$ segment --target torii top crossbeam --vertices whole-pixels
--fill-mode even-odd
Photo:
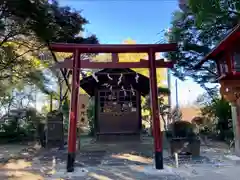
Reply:
[[[176,51],[177,49],[177,45],[176,43],[164,44],[83,44],[65,43],[52,43],[50,48],[54,51],[59,52],[74,52],[75,50],[79,50],[79,53],[140,53],[149,52],[150,50],[154,52],[165,52]]]
[[[81,61],[81,68],[97,69],[100,68],[117,68],[115,67],[122,68],[149,68],[149,61],[140,59],[140,62],[119,62],[117,53],[151,53],[164,52],[177,51],[177,43],[165,44],[85,44],[63,43],[52,43],[50,46],[53,51],[60,52],[65,52],[76,53],[77,50],[79,54],[84,53],[112,53],[113,57],[111,62],[94,62],[90,60],[86,60]],[[170,61],[164,61],[164,59],[156,60],[156,68],[172,68],[174,64]],[[65,59],[64,61],[56,64],[53,68],[73,68],[73,62],[69,59]]]

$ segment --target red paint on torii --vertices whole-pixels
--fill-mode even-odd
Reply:
[[[92,60],[88,59],[84,59],[84,61],[81,61],[81,68],[93,69],[114,68],[149,68],[149,61],[144,59],[142,59],[138,62],[119,62],[118,55],[116,54],[121,53],[145,53],[150,51],[150,49],[153,53],[160,52],[166,52],[173,51],[177,50],[177,45],[173,43],[171,44],[137,44],[132,45],[124,44],[117,45],[117,44],[112,45],[108,44],[100,45],[101,44],[96,45],[90,44],[66,44],[62,43],[64,44],[51,44],[51,48],[53,51],[62,52],[73,52],[77,50],[81,53],[112,53],[112,62],[93,62]],[[68,58],[63,61],[64,62],[59,62],[55,64],[53,68],[73,68],[73,60],[69,58]],[[164,59],[158,59],[160,60],[156,60],[156,67],[159,68],[172,68],[174,63],[169,61],[164,61]]]
[[[69,120],[70,120],[69,126],[68,145],[68,154],[67,171],[70,172],[74,170],[74,166],[76,146],[76,138],[77,112],[78,101],[79,85],[77,85],[79,82],[80,68],[96,68],[100,69],[105,68],[149,68],[150,77],[151,97],[151,104],[153,125],[153,129],[155,152],[155,163],[156,169],[163,169],[162,142],[162,137],[160,129],[160,123],[159,114],[157,86],[156,68],[160,67],[163,68],[169,68],[173,66],[172,62],[162,60],[156,61],[155,53],[160,52],[168,52],[177,50],[177,44],[174,43],[170,44],[130,44],[132,45],[126,44],[117,45],[107,44],[103,45],[99,44],[94,45],[92,44],[76,44],[52,43],[50,46],[52,51],[63,52],[68,52],[73,53],[73,60],[66,60],[55,67],[60,68],[71,68],[73,72],[72,81],[71,107]],[[81,53],[112,53],[112,62],[101,63],[99,62],[92,62],[89,60],[85,60],[81,61],[80,56]],[[140,60],[140,62],[119,62],[117,54],[120,53],[148,53],[149,60]]]
[[[149,68],[149,61],[147,60],[142,59],[138,62],[120,62],[116,61],[108,62],[94,62],[88,59],[84,59],[86,60],[81,61],[81,68],[91,69],[95,69],[114,68]],[[64,61],[56,63],[53,68],[68,68],[72,69],[73,67],[73,60],[71,59],[65,59]],[[160,60],[156,60],[156,68],[173,68],[174,63],[172,62],[164,61],[164,59],[158,59]]]

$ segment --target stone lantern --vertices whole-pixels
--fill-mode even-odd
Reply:
[[[226,56],[217,61],[218,72],[219,76],[218,80],[221,85],[220,91],[221,93],[224,97],[226,99],[230,102],[234,104],[236,104],[239,99],[240,91],[240,53],[236,52],[233,48],[230,52],[229,50]],[[240,37],[239,40],[240,42]]]
[[[216,62],[218,75],[218,81],[221,85],[220,92],[224,98],[230,102],[232,106],[232,116],[234,128],[235,138],[235,149],[238,155],[240,155],[240,47],[239,49],[240,41],[240,23],[230,32],[228,36],[219,43],[196,67],[196,69],[200,68],[202,64],[208,61],[212,60]]]

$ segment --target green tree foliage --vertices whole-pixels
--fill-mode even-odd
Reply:
[[[28,140],[32,140],[37,134],[37,129],[38,125],[42,122],[43,118],[40,114],[38,114],[36,110],[32,108],[27,108],[19,109],[21,108],[13,110],[12,110],[7,113],[1,117],[0,122],[0,137],[1,141],[14,141],[23,140],[27,138]]]
[[[55,75],[50,73],[44,69],[58,60],[58,58],[62,59],[69,56],[69,54],[59,53],[53,53],[49,45],[52,42],[88,43],[98,43],[96,36],[92,35],[88,37],[84,37],[80,34],[84,29],[84,25],[89,22],[81,16],[80,12],[74,10],[66,6],[60,6],[57,1],[39,0],[31,1],[33,0],[16,1],[14,0],[0,1],[0,83],[0,96],[1,110],[5,107],[7,113],[16,108],[18,108],[12,105],[19,101],[19,97],[15,94],[26,90],[30,96],[26,98],[32,99],[32,93],[27,90],[33,86],[33,85],[41,90],[43,93],[52,94],[55,99],[59,96],[60,101],[63,102],[65,96],[66,85],[63,85],[61,76],[59,75],[66,76],[67,72],[62,70],[57,75],[59,86],[65,86],[55,92],[49,88],[53,83]],[[44,58],[42,58],[42,54],[44,54]]]
[[[7,112],[9,112],[14,109],[23,109],[28,107],[32,104],[35,104],[36,96],[35,92],[36,92],[35,88],[32,88],[28,86],[27,85],[24,89],[20,90],[19,90],[15,88],[10,91],[5,92],[0,98],[0,103],[1,111],[3,114]]]
[[[138,62],[142,59],[148,59],[148,55],[145,53],[119,53],[119,61],[122,62]],[[163,86],[164,81],[166,81],[167,77],[167,72],[165,68],[157,68],[157,83],[161,90],[161,87],[159,86]],[[111,62],[111,54],[99,54],[93,58],[94,61],[99,62]],[[133,68],[132,70],[136,71],[138,73],[143,75],[147,77],[149,77],[149,70],[146,68]],[[123,44],[136,44],[136,41],[131,39],[127,39],[123,41]],[[162,88],[163,92],[163,94],[166,89],[167,88]],[[158,92],[161,93],[161,91]]]
[[[64,129],[66,133],[68,131],[69,117],[69,109],[70,107],[68,99],[65,99],[63,103],[62,110],[63,115],[64,119]]]
[[[119,56],[119,61],[122,62],[138,62],[142,59],[148,59],[148,55],[145,53],[120,53]],[[167,77],[166,69],[162,68],[158,68],[157,71],[157,80],[158,86],[162,86],[163,85],[163,81],[165,81]],[[149,70],[145,68],[138,68],[133,70],[147,77],[149,77]],[[131,39],[127,39],[122,43],[125,44],[136,44],[136,41],[135,41]]]
[[[75,11],[68,7],[62,7],[55,1],[39,0],[33,1],[29,0],[21,1],[10,0],[8,1],[1,1],[0,6],[0,53],[1,51],[0,60],[0,80],[5,82],[1,84],[1,91],[5,91],[5,89],[17,84],[32,83],[37,84],[42,89],[46,78],[43,74],[42,70],[44,63],[39,58],[40,52],[48,53],[50,49],[49,44],[51,42],[63,42],[86,43],[97,43],[97,38],[93,35],[86,38],[82,37],[79,33],[83,31],[83,27],[88,21],[81,16],[79,12]],[[53,52],[51,52],[52,58],[48,59],[56,61],[57,57]],[[51,62],[47,62],[47,64],[51,64]],[[41,81],[44,83],[36,83]]]
[[[159,87],[158,90],[159,98],[158,96],[159,113],[160,111],[159,115],[162,121],[163,121],[163,125],[165,130],[167,129],[167,121],[168,117],[171,113],[169,115],[169,107],[170,106],[166,105],[165,98],[165,96],[170,94],[170,90],[167,88]],[[150,125],[151,130],[152,128],[152,123],[150,115],[151,105],[151,97],[149,95],[145,97],[141,97],[141,98],[142,116],[144,121],[147,121]]]
[[[189,0],[184,9],[182,10],[176,11],[173,15],[170,31],[166,35],[170,42],[178,42],[179,46],[179,51],[175,52],[167,53],[167,58],[176,61],[177,63],[174,69],[173,68],[174,75],[182,79],[186,78],[187,76],[193,78],[196,82],[200,84],[204,87],[206,87],[206,83],[211,82],[216,80],[217,76],[216,70],[215,63],[210,61],[203,66],[199,71],[194,70],[194,66],[208,53],[209,53],[214,46],[218,44],[239,21],[240,15],[240,1],[238,0],[193,0]]]
[[[21,25],[20,22],[24,25],[24,29],[29,33],[35,33],[39,39],[45,43],[53,41],[56,42],[68,42],[83,43],[96,42],[97,40],[95,36],[92,36],[88,38],[84,38],[80,36],[76,37],[80,32],[84,30],[82,26],[89,22],[79,14],[80,13],[71,9],[70,7],[63,7],[59,6],[58,2],[54,0],[50,2],[46,0],[39,0],[33,1],[29,0],[23,1],[18,1],[10,0],[8,1],[4,1],[1,5],[4,12],[3,13],[11,20],[16,20],[17,25]]]
[[[208,94],[203,94],[198,100],[198,104],[200,105],[201,109],[201,113],[202,115],[205,119],[205,128],[213,134],[214,134],[222,140],[231,140],[233,137],[232,121],[231,112],[231,107],[229,103],[225,100],[217,95],[211,98]]]

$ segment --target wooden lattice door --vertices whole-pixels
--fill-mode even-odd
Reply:
[[[99,102],[98,106],[99,108],[98,113],[98,117],[99,133],[135,133],[139,132],[139,122],[140,118],[139,115],[138,92],[136,91],[128,90],[122,91],[124,90],[111,90],[113,91],[105,90],[100,90],[98,93]]]

